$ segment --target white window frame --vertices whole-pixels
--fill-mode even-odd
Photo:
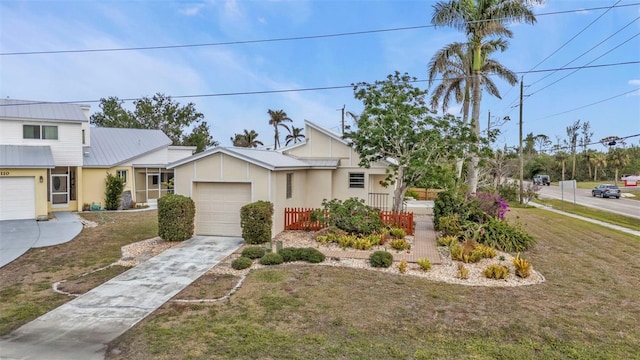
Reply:
[[[127,183],[127,174],[128,170],[117,170],[117,176],[122,179],[125,184]]]

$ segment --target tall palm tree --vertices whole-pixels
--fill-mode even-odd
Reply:
[[[512,32],[506,27],[507,23],[516,22],[535,23],[536,19],[531,9],[530,4],[543,2],[543,0],[451,0],[447,2],[440,1],[434,5],[434,12],[431,23],[437,26],[447,26],[452,27],[464,33],[471,48],[472,65],[471,90],[472,107],[471,118],[471,126],[478,137],[480,133],[479,121],[482,90],[483,63],[487,60],[483,52],[482,45],[487,39],[497,37],[512,37]],[[474,155],[469,165],[468,183],[471,192],[475,192],[477,188],[478,174],[477,167],[479,160],[478,156]]]
[[[255,130],[247,131],[249,130],[245,129],[243,134],[235,134],[231,139],[233,146],[240,147],[255,148],[263,144],[261,141],[257,140],[258,134]]]
[[[269,109],[268,113],[270,116],[269,124],[274,127],[274,151],[280,146],[279,133],[279,127],[283,127],[289,131],[289,127],[284,123],[294,121],[290,118],[289,118],[284,110],[276,110],[276,111]]]
[[[599,168],[605,168],[607,165],[607,159],[605,154],[598,152],[593,154],[592,154],[589,160],[594,166],[594,181],[597,181],[598,171]]]
[[[473,73],[471,48],[468,43],[455,42],[448,45],[438,51],[432,58],[429,64],[429,86],[432,85],[437,75],[441,74],[441,83],[435,88],[431,100],[432,110],[437,108],[442,97],[442,109],[445,113],[453,96],[457,103],[462,103],[463,123],[468,124],[468,120],[470,105],[470,80]],[[508,44],[503,38],[484,42],[483,47],[484,55],[488,58],[484,61],[482,76],[482,83],[489,94],[501,99],[501,96],[496,85],[488,74],[493,73],[513,86],[517,81],[516,74],[495,60],[488,57],[492,52],[506,50]],[[462,171],[463,159],[458,159],[457,164],[457,174],[460,179]]]
[[[298,128],[294,126],[291,129],[290,133],[285,137],[286,143],[285,141],[285,146],[287,146],[292,142],[295,144],[302,141],[305,137],[303,133],[302,135],[303,128]]]
[[[612,167],[613,167],[615,171],[615,175],[614,182],[617,186],[618,177],[620,169],[625,167],[629,162],[630,158],[625,149],[620,148],[616,148],[609,151],[607,155],[607,164]]]

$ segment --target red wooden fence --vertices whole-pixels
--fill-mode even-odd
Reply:
[[[284,225],[286,230],[299,230],[316,231],[321,229],[325,226],[318,221],[314,222],[311,222],[311,212],[316,209],[306,208],[285,208]],[[403,212],[399,213],[395,213],[387,211],[381,211],[379,215],[385,225],[396,227],[403,228],[408,235],[414,235],[414,228],[413,213]]]

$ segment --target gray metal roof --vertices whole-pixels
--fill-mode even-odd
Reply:
[[[49,121],[84,122],[88,122],[88,119],[83,108],[88,108],[88,105],[61,103],[55,103],[32,101],[9,99],[0,99],[0,119],[9,120],[26,120]]]
[[[261,167],[271,170],[296,169],[305,169],[321,167],[337,168],[338,159],[301,159],[288,155],[283,154],[278,151],[245,148],[239,147],[216,147],[200,153],[172,163],[166,167],[170,169],[217,153],[222,153],[254,164]]]
[[[90,142],[91,146],[83,149],[84,153],[83,164],[86,167],[110,167],[118,165],[134,159],[140,156],[170,145],[172,142],[161,130],[139,129],[113,128],[90,128]]]
[[[36,146],[14,145],[0,145],[0,168],[54,168],[55,166],[51,150],[49,146]]]

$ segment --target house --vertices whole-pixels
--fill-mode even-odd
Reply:
[[[169,190],[165,184],[174,174],[165,168],[168,163],[193,154],[194,147],[172,147],[167,136],[158,130],[90,128],[89,122],[89,105],[53,103],[7,99],[0,99],[0,220],[23,219],[46,219],[50,211],[81,211],[84,203],[101,205],[104,201],[106,172],[125,177],[126,189],[131,191],[133,202],[150,202]]]
[[[199,235],[218,235],[237,236],[241,234],[239,209],[246,204],[260,200],[271,201],[274,205],[274,218],[272,236],[284,230],[284,208],[319,208],[323,200],[339,199],[344,200],[351,197],[365,199],[369,205],[384,209],[392,205],[393,189],[381,185],[386,176],[387,163],[379,162],[366,169],[359,166],[359,156],[341,135],[305,120],[305,142],[275,151],[233,147],[216,147],[167,165],[167,169],[173,169],[175,173],[175,193],[193,198],[196,206],[195,233]]]

